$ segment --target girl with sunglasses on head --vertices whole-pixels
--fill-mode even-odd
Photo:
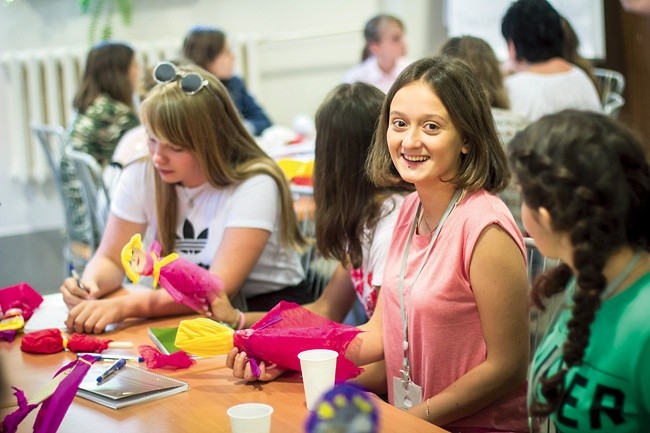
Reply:
[[[165,290],[159,290],[108,299],[99,299],[120,287],[125,275],[120,263],[120,253],[133,234],[142,233],[146,244],[155,239],[162,245],[162,254],[177,252],[183,257],[208,269],[223,280],[226,292],[237,308],[245,309],[269,310],[281,299],[305,304],[313,299],[303,283],[304,274],[299,255],[305,243],[298,229],[291,196],[283,171],[257,145],[244,127],[226,89],[215,77],[195,65],[176,69],[171,63],[162,63],[154,71],[160,82],[142,103],[141,117],[148,134],[149,159],[136,162],[125,168],[111,204],[111,214],[100,246],[86,268],[81,279],[86,290],[82,290],[74,279],[68,278],[60,288],[70,312],[66,324],[72,332],[100,333],[108,324],[120,322],[129,317],[152,317],[190,312],[188,308],[175,302]]]
[[[420,59],[408,66],[398,77],[385,98],[367,165],[370,180],[381,187],[393,187],[407,181],[417,189],[405,198],[399,213],[387,255],[381,290],[374,313],[347,349],[346,357],[361,366],[384,359],[389,402],[452,432],[528,432],[525,382],[529,353],[528,299],[524,241],[508,208],[495,194],[507,185],[509,177],[505,155],[497,137],[488,101],[470,68],[461,60],[443,57]],[[247,379],[254,379],[244,354],[233,362],[233,375]],[[359,377],[361,385],[370,378]]]
[[[532,292],[534,303],[543,310],[546,299],[558,294],[566,300],[536,351],[531,370],[529,406],[533,416],[550,417],[560,432],[646,432],[650,423],[650,322],[647,317],[650,306],[650,229],[650,169],[641,142],[621,124],[605,115],[568,110],[541,119],[515,136],[509,147],[509,159],[522,195],[522,215],[525,226],[543,255],[561,260],[561,264],[541,275],[534,281]]]
[[[244,126],[254,135],[258,136],[272,124],[267,114],[248,91],[243,80],[234,74],[234,55],[224,32],[216,28],[204,26],[196,26],[190,29],[183,42],[183,57],[215,75],[224,85],[243,119]]]

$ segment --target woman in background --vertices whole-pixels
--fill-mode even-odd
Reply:
[[[491,46],[485,40],[472,36],[451,37],[441,48],[440,53],[446,55],[459,58],[468,64],[476,76],[477,81],[482,85],[488,99],[501,145],[505,152],[508,144],[515,134],[530,123],[528,119],[511,111],[509,98],[505,88],[499,62]],[[521,206],[519,190],[512,181],[499,195],[509,208],[520,230],[525,233],[521,218]]]
[[[215,27],[195,26],[187,34],[183,43],[183,56],[187,59],[216,76],[224,85],[238,110],[248,131],[257,137],[272,124],[268,116],[262,108],[249,93],[243,80],[234,74],[234,55],[227,40],[225,33]]]
[[[509,159],[522,193],[522,214],[525,226],[542,254],[550,258],[559,258],[561,264],[538,277],[533,283],[533,300],[543,310],[546,299],[561,292],[567,308],[561,309],[536,351],[531,371],[529,406],[533,416],[549,416],[560,432],[645,432],[650,424],[650,324],[647,317],[650,306],[650,228],[650,169],[641,142],[623,125],[601,114],[569,110],[541,118],[521,132],[511,141]]]
[[[69,142],[74,148],[91,155],[104,167],[108,164],[120,138],[130,129],[138,125],[139,121],[134,105],[134,99],[139,77],[139,69],[134,50],[126,44],[118,42],[104,41],[93,47],[88,54],[82,80],[73,102],[77,114],[71,126]]]
[[[545,0],[517,0],[510,5],[502,20],[501,26],[502,34],[507,43],[511,66],[515,71],[504,79],[513,111],[533,121],[544,115],[571,108],[599,112],[603,110],[599,95],[593,83],[584,71],[564,58],[564,36],[560,16],[550,3]]]
[[[411,61],[405,57],[407,52],[404,36],[405,27],[402,21],[396,17],[391,15],[382,14],[374,17],[367,22],[364,29],[365,46],[362,54],[361,63],[355,66],[346,73],[343,79],[344,83],[352,83],[357,81],[369,83],[386,93],[398,75]]]

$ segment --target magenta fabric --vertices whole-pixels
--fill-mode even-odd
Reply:
[[[316,314],[294,303],[281,301],[261,319],[249,329],[236,331],[233,338],[233,344],[241,351],[245,351],[249,357],[267,363],[274,363],[283,368],[300,371],[300,363],[297,355],[302,351],[310,349],[329,349],[338,352],[336,372],[336,381],[340,382],[357,376],[362,370],[344,356],[346,350],[349,344],[361,331],[355,327],[334,322]]]
[[[159,285],[168,292],[177,303],[181,303],[197,311],[201,311],[214,300],[223,289],[223,281],[216,275],[182,257],[177,258],[160,269]],[[156,262],[161,260],[160,254],[161,248],[158,242],[154,240],[147,255],[146,265],[142,275],[151,275],[153,271],[153,259],[151,255],[155,256]]]
[[[43,302],[43,297],[28,284],[24,282],[22,282],[15,285],[0,289],[0,309],[5,312],[11,308],[18,308],[22,310],[22,316],[26,322],[32,315],[34,311]]]
[[[173,370],[188,368],[196,362],[184,351],[180,350],[169,355],[164,354],[154,347],[147,345],[142,345],[138,347],[139,354],[143,357],[147,368],[159,368]]]
[[[423,399],[436,395],[486,359],[487,351],[474,295],[469,278],[469,270],[475,246],[485,228],[493,224],[500,226],[510,235],[521,250],[523,261],[526,257],[523,238],[506,206],[498,197],[482,190],[468,194],[451,213],[442,227],[438,238],[414,287],[413,280],[428,247],[430,236],[414,233],[409,252],[409,260],[405,272],[404,299],[408,320],[409,354],[412,380],[423,388]],[[386,262],[393,266],[386,266],[380,295],[383,305],[384,349],[390,400],[393,404],[393,377],[399,377],[403,359],[403,334],[398,286],[400,267],[407,239],[420,200],[416,192],[405,199],[398,218]],[[522,384],[489,405],[473,414],[442,427],[451,430],[463,427],[479,427],[497,430],[527,432],[526,384]]]

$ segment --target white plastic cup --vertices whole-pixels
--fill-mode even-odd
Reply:
[[[232,433],[270,433],[271,423],[271,416],[274,410],[271,406],[259,403],[246,403],[233,406],[228,409],[227,413],[230,419]]]
[[[300,362],[303,380],[307,409],[313,411],[320,397],[334,386],[336,365],[338,354],[336,351],[325,349],[314,349],[301,352],[298,355]]]

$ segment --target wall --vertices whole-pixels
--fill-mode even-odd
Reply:
[[[296,114],[312,115],[327,92],[338,83],[344,71],[358,61],[363,43],[361,29],[366,20],[378,12],[394,13],[406,22],[410,57],[421,57],[440,45],[446,36],[442,23],[442,0],[330,0],[326,1],[308,0],[184,0],[133,0],[133,18],[131,26],[125,28],[116,19],[114,38],[128,41],[137,46],[153,40],[168,39],[180,43],[187,29],[194,24],[220,25],[231,37],[239,39],[254,38],[259,41],[259,64],[253,65],[258,73],[250,84],[255,95],[276,123],[290,126]],[[9,150],[4,133],[0,137],[0,287],[20,281],[33,281],[33,269],[39,268],[39,259],[32,254],[34,241],[20,238],[27,235],[48,240],[42,247],[57,250],[58,244],[52,242],[52,233],[59,234],[64,222],[62,208],[52,185],[19,184],[8,178]],[[0,4],[0,54],[9,51],[88,46],[88,17],[80,14],[77,0],[15,0],[10,5]],[[38,285],[59,287],[62,267],[57,263],[49,266],[51,277]],[[7,121],[7,110],[17,109],[0,104],[0,131],[9,131],[12,126]],[[0,85],[0,101],[6,100],[7,88]],[[317,36],[326,33],[336,34],[328,37]],[[0,70],[0,84],[5,82]],[[38,271],[44,274],[42,262]]]

